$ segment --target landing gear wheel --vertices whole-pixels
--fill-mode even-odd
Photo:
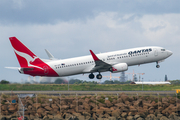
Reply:
[[[98,79],[102,79],[102,75],[101,74],[97,74],[96,77]]]
[[[156,65],[156,68],[160,68],[160,65]]]
[[[94,79],[94,74],[92,72],[90,75],[89,73],[89,78],[92,79]]]

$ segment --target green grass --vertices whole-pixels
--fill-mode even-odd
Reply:
[[[72,91],[141,91],[142,89],[142,85],[128,84],[98,84],[92,85],[74,84],[70,84],[69,86],[69,90]],[[38,91],[64,91],[68,90],[68,85],[64,84],[63,85],[51,84],[0,84],[0,90],[3,91]],[[143,90],[146,91],[175,91],[176,89],[180,89],[180,85],[143,85]]]

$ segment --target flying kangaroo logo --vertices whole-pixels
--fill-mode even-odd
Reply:
[[[43,69],[44,67],[44,74],[48,74],[49,72],[48,66],[44,66]]]
[[[28,64],[28,67],[35,67],[43,70],[43,68],[33,65],[32,65],[35,60],[39,58],[36,56],[31,57],[31,56],[25,53],[21,52],[18,51],[14,49],[15,53],[24,58],[25,58]]]

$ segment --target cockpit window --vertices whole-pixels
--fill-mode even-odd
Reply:
[[[161,49],[161,51],[165,51],[165,49]]]

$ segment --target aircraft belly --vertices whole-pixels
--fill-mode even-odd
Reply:
[[[83,69],[79,67],[74,67],[76,68],[62,68],[59,70],[58,71],[59,76],[67,76],[71,75],[80,74],[82,73]]]
[[[157,61],[153,58],[155,57],[147,56],[144,56],[140,57],[135,57],[131,59],[127,60],[127,62],[128,66],[137,65],[148,63],[152,62],[156,62]]]

